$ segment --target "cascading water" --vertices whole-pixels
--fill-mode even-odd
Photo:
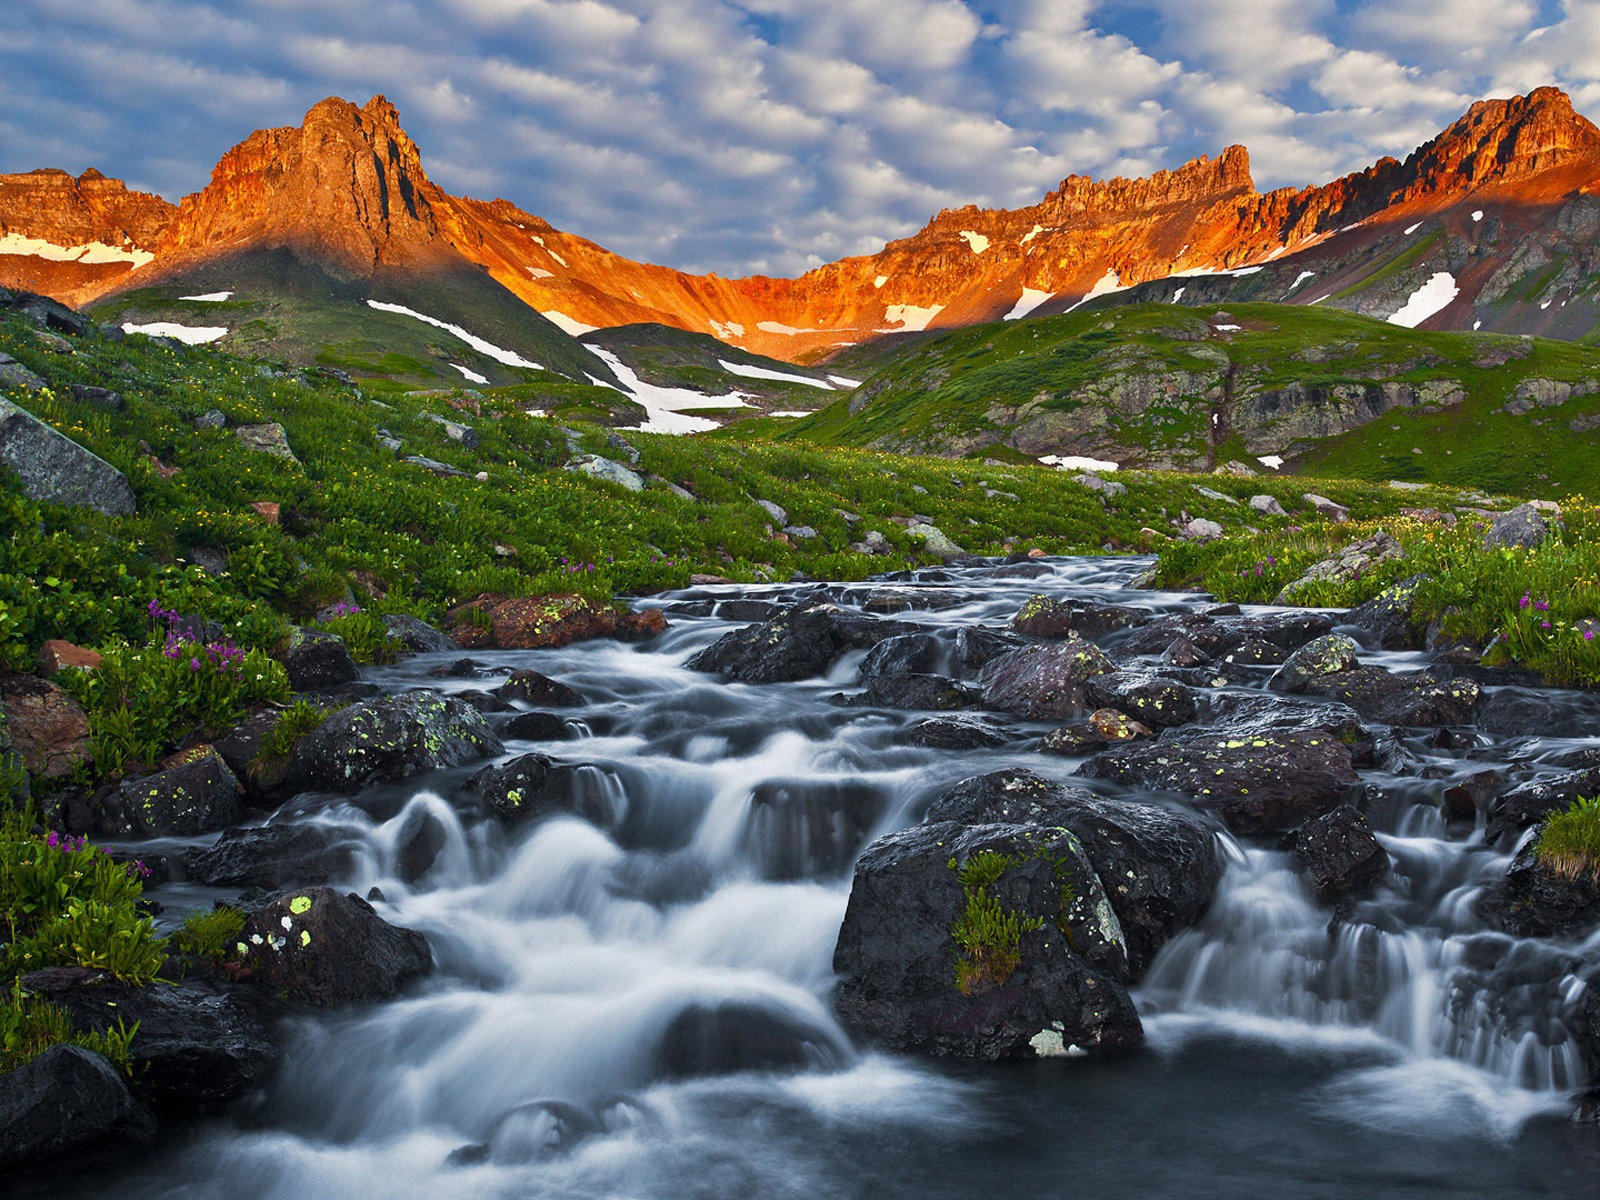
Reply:
[[[996,1189],[1015,1196],[1575,1196],[1597,1164],[1592,1135],[1558,1118],[1583,1069],[1568,1028],[1580,998],[1575,949],[1484,932],[1471,900],[1507,863],[1481,836],[1447,828],[1419,780],[1368,773],[1382,792],[1369,814],[1394,865],[1390,879],[1338,916],[1312,901],[1283,851],[1218,837],[1229,866],[1210,914],[1162,950],[1137,993],[1153,1051],[1115,1061],[982,1066],[891,1057],[854,1047],[828,1011],[832,951],[848,896],[850,863],[871,837],[918,820],[924,803],[954,780],[1014,765],[1066,779],[1076,764],[1028,749],[937,751],[895,741],[920,715],[838,706],[828,698],[856,681],[857,654],[826,679],[770,686],[727,685],[684,668],[689,656],[770,600],[793,600],[797,589],[717,589],[665,598],[674,628],[649,648],[595,642],[558,651],[479,654],[492,668],[534,668],[571,685],[592,702],[569,722],[578,740],[508,745],[583,764],[572,777],[584,814],[508,831],[452,803],[465,772],[322,805],[308,798],[290,819],[327,823],[358,844],[348,888],[381,891],[383,915],[428,936],[437,971],[401,1000],[364,1011],[295,1018],[289,1059],[258,1104],[104,1180],[30,1182],[24,1196],[264,1200],[489,1197],[956,1197]],[[831,588],[836,601],[890,612],[952,637],[960,626],[1003,623],[1034,592],[1179,610],[1193,599],[1127,590],[1136,563],[1091,559],[1055,562],[1043,577],[957,569],[920,580]],[[474,685],[428,679],[429,657],[372,673],[383,687]],[[1466,768],[1458,753],[1416,746],[1437,780]],[[420,864],[407,851],[426,824],[434,853]],[[1492,760],[1494,746],[1477,745],[1473,766]]]

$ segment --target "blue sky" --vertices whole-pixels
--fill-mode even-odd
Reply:
[[[1142,174],[1239,141],[1249,147],[1258,188],[1324,181],[1424,142],[1474,101],[1552,83],[1570,90],[1580,111],[1600,118],[1600,5],[1593,0],[990,0],[9,0],[0,0],[0,171],[92,166],[173,199],[203,186],[217,157],[256,127],[297,123],[306,109],[330,93],[360,102],[381,91],[395,102],[434,179],[453,193],[502,197],[624,255],[696,270],[787,274],[912,233],[937,209],[970,203],[1011,207],[1035,201],[1067,174]]]

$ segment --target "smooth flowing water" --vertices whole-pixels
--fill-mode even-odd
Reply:
[[[1164,949],[1136,994],[1150,1044],[1131,1058],[980,1066],[891,1056],[855,1046],[828,1011],[832,953],[861,839],[917,821],[930,798],[957,779],[1014,765],[1066,779],[1078,764],[1027,748],[959,752],[899,746],[895,735],[924,715],[841,707],[828,699],[856,682],[856,655],[823,680],[768,686],[726,685],[683,666],[692,653],[753,616],[752,601],[793,601],[805,588],[709,588],[663,597],[673,629],[647,648],[596,642],[557,651],[475,654],[494,669],[533,668],[572,685],[593,703],[571,713],[579,740],[507,745],[584,763],[589,801],[621,816],[614,835],[570,817],[507,832],[450,803],[474,767],[337,801],[301,802],[291,819],[338,823],[365,846],[349,888],[381,888],[380,913],[429,937],[438,970],[404,998],[370,1010],[296,1018],[288,1061],[260,1103],[102,1177],[29,1184],[27,1197],[289,1200],[944,1197],[1567,1197],[1594,1194],[1600,1136],[1566,1116],[1583,1067],[1567,1031],[1583,987],[1570,972],[1585,948],[1516,941],[1483,930],[1471,900],[1508,862],[1475,830],[1444,827],[1436,799],[1449,775],[1512,759],[1523,764],[1600,739],[1489,740],[1444,750],[1420,735],[1409,745],[1433,777],[1366,775],[1382,792],[1369,814],[1395,864],[1393,879],[1333,929],[1280,851],[1217,837],[1228,867],[1210,914]],[[1180,610],[1196,599],[1128,590],[1138,561],[1054,560],[1038,579],[973,567],[887,583],[829,587],[831,597],[941,629],[1003,624],[1033,592]],[[425,812],[447,831],[445,849],[410,887],[395,877],[400,832]],[[385,688],[482,686],[430,679],[428,656],[370,675]],[[1418,656],[1364,655],[1401,670]]]

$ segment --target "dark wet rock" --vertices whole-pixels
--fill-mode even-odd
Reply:
[[[1131,977],[1140,977],[1164,943],[1200,919],[1210,905],[1223,872],[1211,828],[1195,817],[1155,806],[1107,799],[1084,789],[1053,783],[1025,770],[1009,769],[962,781],[939,796],[928,809],[927,821],[971,825],[1004,824],[1067,828],[1077,835],[1095,870],[1124,933]]]
[[[1102,708],[1090,713],[1087,725],[1101,741],[1108,743],[1132,740],[1137,738],[1154,736],[1154,730],[1124,713],[1113,708]]]
[[[181,858],[186,876],[192,881],[209,886],[276,889],[287,886],[322,884],[347,875],[354,867],[360,841],[333,827],[321,824],[296,822],[227,829],[212,846],[186,850]]]
[[[1491,843],[1508,834],[1517,834],[1539,823],[1551,812],[1568,808],[1579,798],[1592,798],[1600,794],[1600,767],[1591,767],[1561,773],[1525,782],[1504,793],[1494,804],[1487,822],[1486,837]]]
[[[1262,730],[1259,736],[1193,727],[1165,732],[1159,739],[1122,744],[1086,761],[1079,773],[1125,785],[1180,793],[1217,814],[1236,834],[1278,833],[1360,796],[1361,782],[1353,767],[1351,746],[1331,730],[1314,728],[1278,733]]]
[[[863,679],[921,674],[937,674],[947,668],[948,646],[932,633],[918,632],[891,637],[880,642],[870,650],[861,662],[859,670]]]
[[[1292,849],[1301,870],[1319,899],[1329,902],[1369,888],[1388,873],[1390,866],[1387,854],[1378,841],[1365,817],[1352,806],[1342,805],[1301,825],[1291,836]]]
[[[1004,731],[982,719],[970,717],[931,717],[918,722],[897,736],[896,741],[900,744],[936,749],[955,750],[988,749],[1003,746],[1010,740]]]
[[[872,843],[858,863],[833,962],[839,979],[834,1005],[847,1029],[891,1049],[984,1059],[1112,1053],[1133,1048],[1142,1040],[1142,1026],[1124,986],[1128,963],[1121,930],[1079,839],[1069,831],[1017,825],[963,826],[943,821],[899,831]],[[984,894],[1031,929],[1021,933],[1013,961],[1004,951],[981,962],[960,954],[950,931],[968,904],[957,869],[984,851],[1015,858]],[[967,965],[958,976],[958,958]]]
[[[689,669],[720,674],[732,681],[751,683],[789,682],[822,674],[849,650],[868,650],[887,639],[916,631],[905,623],[851,613],[828,603],[800,602],[763,622],[728,634],[694,656],[688,663]]]
[[[414,653],[439,653],[460,650],[460,645],[453,638],[416,617],[400,614],[388,614],[383,617],[383,622],[390,636]]]
[[[1189,687],[1151,671],[1123,670],[1089,677],[1084,684],[1084,694],[1095,706],[1114,709],[1158,729],[1186,724],[1194,720],[1197,714],[1196,694]]]
[[[1179,636],[1173,640],[1161,654],[1162,662],[1168,665],[1181,668],[1198,666],[1208,661],[1208,657],[1187,637]]]
[[[850,1049],[832,1029],[814,1017],[777,1004],[753,999],[694,1002],[674,1017],[663,1031],[656,1050],[656,1070],[669,1079],[743,1072],[837,1067],[850,1060]]]
[[[489,692],[478,689],[466,689],[452,692],[452,696],[469,704],[478,711],[485,714],[497,714],[515,711],[512,703],[495,692]]]
[[[223,990],[195,979],[137,987],[117,982],[100,972],[77,968],[60,968],[32,973],[25,981],[28,989],[65,1009],[77,1030],[102,1033],[123,1021],[128,1028],[139,1025],[131,1050],[137,1088],[159,1109],[186,1112],[209,1112],[262,1086],[274,1070],[284,1048],[272,1022],[273,1008],[253,993],[235,988]]]
[[[533,670],[520,670],[515,672],[502,684],[494,690],[495,695],[507,700],[521,701],[539,707],[580,707],[586,703],[583,697],[571,687]]]
[[[454,679],[476,678],[485,671],[484,663],[469,657],[463,657],[444,664],[437,665],[429,669],[427,673],[430,677]]]
[[[746,836],[746,850],[767,879],[790,880],[838,874],[849,867],[886,811],[887,798],[876,786],[856,780],[765,780],[752,790]]]
[[[918,711],[954,711],[973,707],[982,701],[983,693],[945,677],[934,675],[901,675],[896,676],[868,678],[864,691],[853,695],[840,697],[840,702],[851,707],[878,707]]]
[[[1313,640],[1292,653],[1268,682],[1273,690],[1294,693],[1304,693],[1316,682],[1326,677],[1354,670],[1358,666],[1357,645],[1351,638],[1341,634],[1327,634]]]
[[[500,753],[504,749],[479,712],[461,700],[429,691],[416,691],[359,702],[333,714],[296,746],[291,760],[290,777],[302,788],[352,793],[374,782],[394,782],[431,770],[454,766]]]
[[[1147,611],[1128,607],[1070,601],[1037,595],[1030,598],[1012,619],[1008,627],[1012,632],[1025,637],[1048,639],[1075,637],[1093,641],[1112,633],[1146,623],[1151,617]]]
[[[1460,676],[1442,677],[1431,671],[1399,675],[1371,666],[1317,678],[1305,690],[1341,701],[1371,720],[1394,726],[1435,726],[1468,724],[1473,720],[1481,689],[1475,681]]]
[[[1564,872],[1541,861],[1531,844],[1516,856],[1503,879],[1486,889],[1479,900],[1479,912],[1491,925],[1518,937],[1586,937],[1600,922],[1600,876],[1593,869]]]
[[[1418,590],[1431,579],[1428,575],[1419,573],[1393,584],[1373,598],[1349,610],[1343,621],[1359,630],[1368,644],[1375,648],[1389,650],[1421,649],[1425,644],[1426,622],[1415,613],[1415,603]]]
[[[362,898],[323,887],[280,893],[249,913],[241,936],[242,960],[258,981],[297,1000],[322,1007],[380,1000],[395,994],[404,984],[430,971],[433,961],[426,941],[419,932],[389,924]]]
[[[1548,515],[1531,503],[1525,503],[1494,517],[1489,528],[1483,535],[1482,544],[1486,550],[1505,547],[1535,549],[1542,545],[1549,533],[1551,523]]]
[[[1459,779],[1443,790],[1441,797],[1441,805],[1449,819],[1475,820],[1479,813],[1488,813],[1493,806],[1494,800],[1506,787],[1506,778],[1497,770],[1492,769],[1476,772]]]
[[[613,778],[600,768],[590,765],[558,762],[540,754],[526,754],[476,773],[468,787],[487,811],[509,822],[525,822],[555,815],[574,815],[605,829],[614,829],[626,814]]]
[[[571,740],[577,735],[568,726],[566,720],[557,713],[536,711],[519,713],[501,726],[500,733],[504,739],[539,741]]]
[[[994,659],[1013,650],[1021,648],[1024,644],[1021,640],[1001,632],[980,626],[968,626],[958,630],[952,655],[951,669],[961,678],[974,677]]]
[[[1372,742],[1372,736],[1356,712],[1343,703],[1261,693],[1230,692],[1209,695],[1200,722],[1216,727],[1218,732],[1255,738],[1280,734],[1331,731],[1341,741],[1359,751],[1360,744]]]
[[[110,516],[127,516],[135,511],[137,504],[132,486],[122,472],[7,399],[0,397],[0,465],[14,472],[23,493],[33,500],[59,505],[89,507]]]
[[[429,871],[448,842],[448,833],[440,818],[421,808],[412,811],[396,836],[395,869],[396,875],[404,884],[414,884]]]
[[[1115,665],[1098,647],[1075,637],[1060,642],[1028,646],[993,659],[980,674],[985,707],[1015,712],[1032,719],[1064,719],[1087,714],[1100,704],[1089,699],[1086,686],[1089,679],[1116,671]]]
[[[126,782],[102,797],[101,829],[114,836],[188,836],[222,829],[240,819],[240,784],[221,756],[209,747],[205,747],[190,760],[164,771]]]
[[[296,691],[321,691],[335,688],[358,679],[360,670],[342,639],[329,632],[296,627],[292,632],[284,652],[283,662],[292,688]]]
[[[1299,610],[1248,615],[1230,610],[1236,606],[1221,606],[1209,612],[1184,614],[1160,618],[1134,630],[1119,648],[1123,653],[1157,655],[1163,653],[1176,637],[1185,637],[1207,658],[1219,659],[1252,642],[1268,643],[1286,654],[1331,631],[1335,620],[1326,614]]]
[[[149,1111],[132,1096],[120,1073],[104,1057],[76,1046],[63,1044],[52,1047],[23,1066],[0,1075],[0,1166],[9,1167],[72,1155],[96,1145],[138,1146],[154,1140],[157,1126]]]
[[[1600,696],[1587,692],[1508,687],[1497,687],[1485,693],[1477,713],[1477,725],[1486,732],[1502,736],[1531,736],[1561,738],[1585,738],[1600,735]]]
[[[1106,741],[1093,726],[1084,722],[1065,725],[1049,732],[1041,741],[1039,748],[1041,753],[1070,757],[1080,757],[1099,751],[1107,745]]]

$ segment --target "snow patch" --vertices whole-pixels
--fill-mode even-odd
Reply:
[[[926,307],[904,304],[888,306],[885,313],[885,320],[901,328],[883,332],[900,332],[925,330],[931,321],[946,306],[936,305]]]
[[[1054,466],[1059,470],[1117,471],[1120,464],[1113,461],[1095,459],[1091,457],[1049,455],[1038,458],[1041,464]]]
[[[1316,272],[1312,271],[1302,271],[1291,286],[1289,292],[1293,291],[1306,281],[1315,276]]]
[[[1419,221],[1406,228],[1403,232],[1403,236],[1409,236],[1415,233],[1421,226],[1423,222]]]
[[[171,322],[160,322],[137,324],[129,322],[122,325],[123,332],[131,334],[142,334],[153,337],[166,337],[191,345],[200,345],[216,341],[229,333],[228,327],[193,327]]]
[[[809,412],[798,410],[776,410],[765,414],[770,417],[789,418],[796,418],[805,417],[811,415]]]
[[[487,384],[490,382],[487,377],[460,364],[452,363],[450,365],[464,376],[469,381],[478,384]]]
[[[1026,245],[1044,231],[1044,226],[1036,224],[1028,233],[1021,238],[1019,244]]]
[[[1242,277],[1252,275],[1259,272],[1264,268],[1259,265],[1237,268],[1223,273],[1233,277]]]
[[[1453,276],[1448,272],[1437,272],[1413,292],[1402,307],[1388,318],[1389,323],[1413,329],[1424,321],[1442,310],[1459,295],[1459,288]]]
[[[719,359],[719,365],[729,373],[747,378],[764,379],[801,384],[829,391],[833,390],[832,385],[827,382],[810,377],[777,371],[761,367],[735,363]]]
[[[211,293],[183,296],[178,298],[185,301],[214,303],[227,301],[234,293],[230,291],[221,291]]]
[[[1482,323],[1481,319],[1479,320],[1475,320],[1472,327],[1474,331],[1480,330]]]
[[[536,267],[529,267],[527,269],[530,276],[535,279],[539,279],[554,278],[553,273],[547,270]]]
[[[152,261],[153,254],[136,248],[130,249],[111,246],[97,241],[66,247],[41,239],[31,238],[21,234],[10,233],[0,237],[0,255],[22,255],[38,257],[51,261],[74,262],[85,264],[131,263],[135,269]]]
[[[1053,293],[1047,290],[1035,289],[1024,287],[1020,297],[1010,311],[1004,315],[1003,320],[1015,320],[1027,316],[1044,302],[1052,297]]]
[[[758,329],[765,332],[782,335],[800,335],[810,333],[827,332],[815,329],[797,328],[776,322],[764,321],[757,324]]]
[[[685,415],[688,410],[712,408],[747,407],[745,395],[736,391],[723,396],[710,396],[688,389],[654,385],[643,380],[613,352],[600,347],[589,347],[594,354],[608,364],[622,385],[621,389],[590,376],[597,385],[620,390],[646,410],[647,418],[637,429],[642,432],[681,434],[707,431],[719,427],[719,423],[708,418]]]
[[[726,341],[736,337],[743,337],[746,329],[740,324],[731,322],[723,324],[713,319],[708,322],[711,329],[719,339]]]
[[[885,275],[878,275],[875,279],[873,285],[875,289],[881,289],[889,279],[889,276]]]
[[[1471,218],[1474,223],[1481,222],[1484,216],[1483,210],[1476,210],[1471,214]]]
[[[1099,296],[1113,293],[1124,289],[1120,284],[1120,278],[1117,272],[1113,269],[1108,268],[1107,272],[1093,285],[1090,291],[1065,311],[1069,312],[1073,311],[1078,307]]]
[[[485,356],[508,366],[539,370],[544,369],[540,364],[530,361],[513,351],[504,349],[471,334],[461,327],[418,312],[404,306],[368,299],[366,304],[375,310],[408,316],[452,334]]]
[[[1171,302],[1178,303],[1182,298],[1186,290],[1186,285],[1177,287]]]
[[[597,328],[596,326],[588,325],[555,310],[540,312],[544,317],[570,336],[579,337]]]
[[[1232,332],[1241,330],[1242,326],[1235,324],[1224,323],[1212,326],[1214,329],[1220,332]]]
[[[547,248],[547,254],[564,268],[568,268],[568,263],[560,254],[553,250]]]
[[[967,241],[973,253],[980,254],[987,250],[990,244],[990,238],[976,231],[964,230],[959,232],[959,236]]]
[[[1320,304],[1327,299],[1331,298],[1332,294],[1330,293],[1319,297],[1311,302],[1312,305]]]
[[[1280,469],[1284,461],[1283,457],[1278,455],[1268,455],[1266,456],[1258,456],[1257,461],[1271,469],[1276,470]]]
[[[863,381],[858,380],[836,375],[831,375],[827,377],[839,387],[847,389],[854,389],[861,386]]]

